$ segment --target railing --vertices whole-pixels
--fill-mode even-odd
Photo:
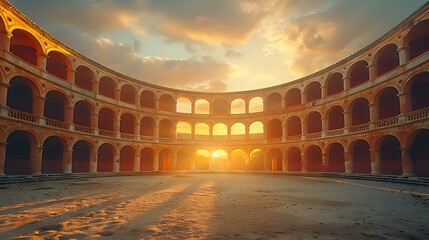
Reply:
[[[394,117],[392,118],[384,119],[377,122],[376,123],[376,128],[384,127],[392,125],[398,124],[399,120],[399,118],[398,117]]]
[[[159,142],[162,143],[175,143],[176,141],[176,139],[172,138],[159,138]]]
[[[141,140],[144,141],[153,141],[156,139],[152,136],[140,136]]]
[[[116,137],[116,132],[114,132],[112,131],[99,129],[99,135],[104,136],[112,137]]]
[[[307,134],[306,138],[309,139],[320,138],[322,135],[322,133],[320,132],[316,133],[313,133]]]
[[[33,122],[37,122],[38,118],[38,117],[35,116],[29,113],[28,113],[13,109],[9,109],[8,114],[8,116],[14,118],[26,121]]]
[[[94,132],[95,131],[91,128],[86,126],[76,125],[74,125],[74,130],[80,132],[88,133],[93,134]]]
[[[369,123],[364,123],[366,124],[362,124],[355,126],[353,126],[349,128],[349,132],[353,133],[358,132],[365,131],[369,130]]]
[[[46,117],[45,122],[46,120],[46,125],[49,126],[57,128],[66,129],[68,129],[68,125],[64,122],[56,120],[51,119],[47,119]]]
[[[269,143],[277,143],[282,142],[282,137],[277,137],[279,138],[275,138],[267,139],[268,144]]]
[[[286,136],[286,141],[292,141],[301,140],[301,135],[293,135],[289,136]]]
[[[330,130],[326,132],[326,136],[334,136],[341,135],[345,132],[344,131],[343,129],[339,129],[337,130]]]
[[[412,121],[417,120],[423,118],[427,118],[429,115],[429,108],[424,108],[426,109],[423,109],[410,113],[406,115],[407,117],[407,121]]]
[[[120,137],[124,139],[125,139],[135,140],[139,137],[133,134],[123,133],[122,133],[121,132]]]

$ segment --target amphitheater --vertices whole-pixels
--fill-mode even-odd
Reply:
[[[214,93],[186,91],[159,86],[125,76],[93,61],[52,36],[7,2],[1,1],[0,30],[0,175],[27,175],[111,172],[109,173],[212,171],[244,172],[249,171],[278,172],[326,172],[330,173],[417,176],[429,176],[429,4],[425,5],[383,36],[361,50],[326,68],[308,76],[276,86],[247,91]]]

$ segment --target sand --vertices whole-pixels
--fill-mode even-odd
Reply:
[[[377,239],[429,239],[429,187],[347,179],[315,178],[260,174],[173,174],[154,176],[126,176],[68,180],[34,183],[26,183],[0,186],[0,239],[186,239]]]

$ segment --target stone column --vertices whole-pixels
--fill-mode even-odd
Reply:
[[[409,48],[408,46],[404,46],[397,49],[397,50],[399,53],[399,64],[402,65],[406,64],[409,58]]]
[[[5,51],[9,51],[10,49],[10,42],[12,35],[11,33],[4,32],[0,32],[0,49]]]
[[[308,172],[307,168],[308,158],[307,160],[307,155],[306,155],[303,153],[301,153],[302,168],[301,172]]]
[[[304,104],[307,102],[307,94],[304,92],[302,92],[301,95],[301,103]]]
[[[191,171],[195,171],[196,169],[196,164],[195,157],[192,157],[191,160]]]
[[[194,115],[195,113],[195,101],[192,101],[191,104],[191,114]]]
[[[344,124],[345,128],[348,128],[352,126],[352,118],[351,113],[347,112],[343,112],[344,118]]]
[[[97,160],[98,153],[97,151],[93,151],[90,156],[90,161],[89,172],[92,173],[96,173],[97,171],[97,162],[98,158]]]
[[[73,149],[64,149],[64,154],[63,171],[65,173],[72,173],[72,157]]]
[[[324,172],[328,172],[329,170],[329,160],[326,153],[322,153],[322,171]]]
[[[121,92],[122,91],[118,88],[116,88],[115,91],[114,99],[118,101],[120,100]]]
[[[98,129],[98,122],[99,114],[95,113],[93,113],[92,115],[91,113],[90,127],[93,129]]]
[[[140,106],[141,96],[138,94],[136,94],[135,99],[135,104],[136,106]]]
[[[351,153],[350,153],[346,151],[344,152],[345,168],[345,173],[352,173],[353,171],[353,165]]]
[[[269,162],[268,159],[267,153],[264,152],[263,154],[264,158],[263,157],[264,165],[264,171],[270,171],[268,170],[272,167],[270,165],[272,164],[270,160]]]
[[[194,122],[191,126],[191,140],[195,140],[195,124]]]
[[[325,86],[321,86],[321,97],[322,99],[326,97],[327,97],[327,87]]]
[[[281,109],[285,109],[286,108],[286,104],[285,97],[283,94],[281,97]]]
[[[74,107],[65,107],[64,112],[64,121],[66,124],[68,126],[73,123]]]
[[[42,155],[43,146],[33,146],[31,147],[30,160],[30,173],[33,175],[37,175],[41,174]]]
[[[323,116],[321,117],[322,125],[322,132],[327,132],[329,129],[329,122],[327,117]]]
[[[119,118],[113,119],[114,122],[113,123],[113,132],[119,133],[120,131],[120,123],[121,119]]]
[[[415,176],[415,166],[412,160],[409,155],[409,151],[407,147],[401,147],[402,162],[403,176]]]
[[[6,153],[6,144],[8,143],[4,142],[0,142],[0,176],[4,175],[4,168]]]
[[[95,93],[98,93],[99,87],[99,81],[98,81],[95,79],[91,81],[91,91]]]
[[[307,133],[307,127],[305,123],[305,121],[301,121],[301,135],[304,135],[304,137]]]
[[[349,90],[350,88],[351,83],[350,82],[351,78],[348,76],[344,77],[343,76],[344,86],[344,90]]]
[[[370,118],[370,122],[375,123],[377,121],[378,121],[379,116],[378,111],[378,105],[376,104],[369,104]]]
[[[68,67],[67,72],[67,82],[70,83],[74,83],[75,79],[76,70],[72,69],[69,69]]]
[[[245,158],[245,169],[246,171],[250,170],[250,153],[246,153]]]
[[[135,158],[134,159],[134,167],[133,171],[138,172],[140,172],[140,160],[141,156],[140,154],[136,154]]]
[[[7,92],[8,90],[9,84],[1,82],[0,83],[0,106],[6,106],[7,104]]]
[[[371,165],[371,174],[376,175],[380,175],[380,154],[379,149],[370,149]]]
[[[33,114],[40,117],[44,116],[44,112],[45,98],[40,96],[34,96],[33,99]]]
[[[405,93],[401,94],[399,94],[400,108],[400,113],[403,114],[410,112],[411,108],[411,102],[410,95]]]
[[[116,172],[116,173],[120,171],[120,153],[115,153],[114,156],[113,163],[113,167],[112,172]]]
[[[369,80],[372,80],[376,78],[378,73],[377,72],[378,65],[376,64],[370,64],[369,66],[368,64],[369,74]]]
[[[174,153],[173,151],[172,158],[172,171],[176,171],[177,169],[177,153]]]
[[[282,172],[287,172],[288,166],[288,161],[287,163],[286,155],[283,155],[282,153]]]
[[[159,153],[155,152],[154,157],[154,162],[153,167],[154,167],[153,171],[158,172],[159,170]]]
[[[282,142],[285,142],[286,140],[286,123],[284,122],[282,122]]]
[[[249,112],[249,103],[246,99],[245,106],[245,113],[248,114]]]
[[[42,71],[46,71],[46,68],[48,55],[47,55],[43,53],[39,53],[41,54],[37,54],[37,67],[41,69]]]

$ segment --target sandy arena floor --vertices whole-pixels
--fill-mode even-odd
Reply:
[[[429,187],[424,187],[387,183],[341,179],[296,177],[276,175],[250,174],[178,174],[174,175],[94,178],[87,180],[68,180],[53,182],[32,183],[0,186],[0,239],[183,239],[187,238],[202,239],[378,239],[429,239]]]

